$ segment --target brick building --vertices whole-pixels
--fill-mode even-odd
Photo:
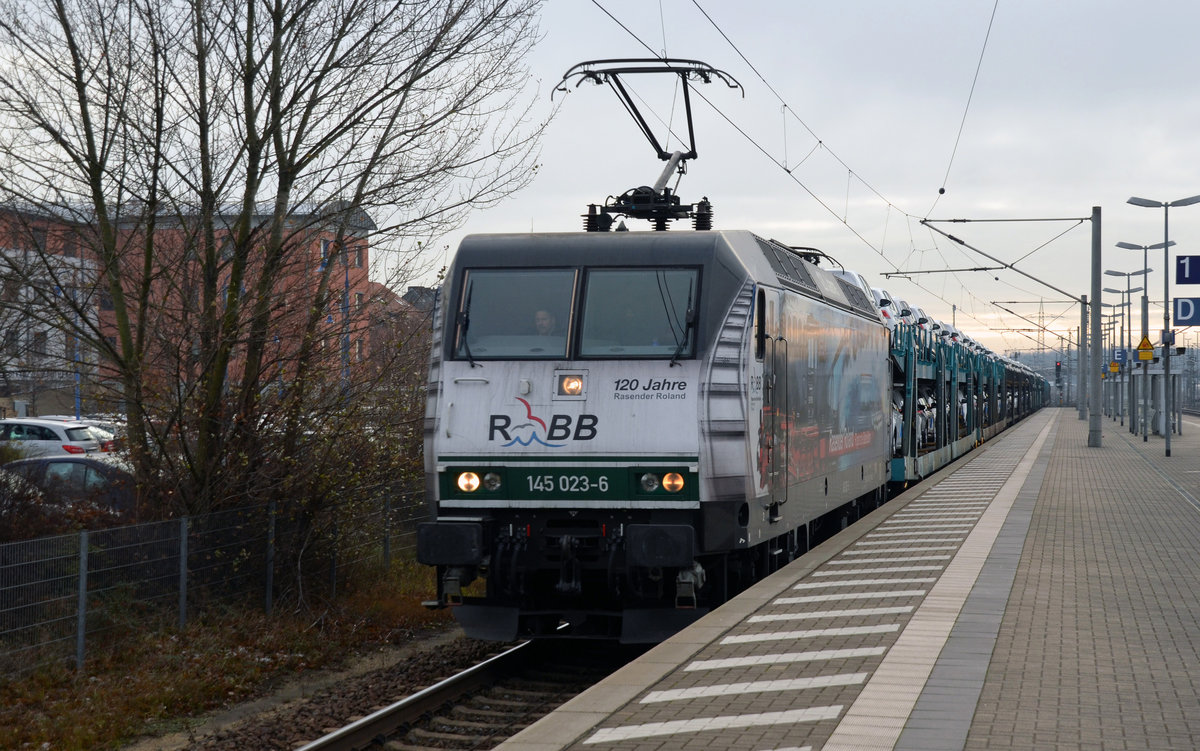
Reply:
[[[217,308],[217,321],[236,300],[239,309],[236,324],[223,329],[233,334],[226,343],[232,350],[226,373],[230,383],[241,378],[252,315],[267,315],[267,340],[258,342],[265,350],[260,383],[284,388],[296,370],[303,330],[313,315],[318,317],[314,346],[321,376],[334,380],[351,378],[372,361],[372,347],[380,347],[398,311],[410,306],[392,291],[369,280],[370,237],[377,227],[363,211],[291,216],[284,227],[286,250],[275,259],[256,247],[248,253],[239,290],[231,297],[229,289],[235,253],[232,230],[219,216],[212,231],[216,244],[200,242],[204,229],[186,218],[156,218],[152,237],[143,228],[120,229],[120,290],[127,301],[131,319],[145,318],[147,364],[143,380],[150,389],[170,389],[181,394],[202,371],[201,355],[229,333],[204,327],[203,301],[210,297]],[[119,352],[114,302],[97,255],[92,225],[57,219],[34,211],[0,209],[0,413],[28,412],[28,415],[119,410],[109,352]],[[267,295],[256,294],[265,272],[275,280]],[[203,248],[216,248],[220,256],[203,263]],[[145,248],[152,248],[153,265],[145,265]],[[255,217],[252,223],[267,227],[268,217]],[[342,231],[345,253],[337,244],[339,225]],[[134,301],[147,299],[144,311]]]

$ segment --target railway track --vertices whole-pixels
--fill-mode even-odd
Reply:
[[[521,644],[393,704],[368,715],[303,746],[299,751],[356,751],[385,748],[391,751],[424,751],[428,749],[491,749],[640,654],[645,649],[593,644],[582,650],[578,642],[538,641]]]

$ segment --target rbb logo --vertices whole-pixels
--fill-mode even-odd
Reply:
[[[589,414],[581,414],[576,422],[570,415],[554,414],[548,426],[542,421],[541,425],[545,430],[547,440],[590,440],[596,437],[597,432],[598,416]],[[533,427],[529,422],[512,427],[512,418],[507,415],[494,414],[490,416],[488,441],[498,440],[513,441],[510,429],[515,433],[523,428]]]
[[[525,421],[517,422],[511,416],[503,414],[489,414],[488,441],[506,441],[501,446],[508,447],[515,445],[529,446],[535,443],[554,448],[560,447],[566,444],[553,442],[569,440],[585,441],[594,439],[597,435],[598,417],[592,414],[581,414],[576,419],[569,415],[559,414],[552,415],[548,424],[541,418],[533,414],[528,401],[518,398],[526,410]]]

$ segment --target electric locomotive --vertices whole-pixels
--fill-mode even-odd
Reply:
[[[472,235],[462,241],[436,304],[425,428],[426,489],[435,519],[418,527],[417,560],[437,567],[438,598],[430,607],[451,606],[468,636],[493,640],[566,635],[651,643],[665,638],[808,549],[812,542],[884,501],[888,484],[925,476],[1046,402],[1045,381],[1017,365],[902,326],[891,339],[869,290],[818,267],[819,251],[792,247],[743,231],[713,231],[710,202],[683,204],[666,183],[695,153],[688,82],[735,82],[729,75],[696,60],[599,60],[574,66],[564,77],[611,85],[666,165],[654,186],[640,186],[588,209],[584,233]],[[690,147],[669,154],[653,136],[621,77],[650,73],[675,75],[683,93]],[[612,232],[615,216],[650,220],[659,231],[677,219],[692,218],[694,232]]]
[[[438,605],[450,605],[469,636],[497,640],[562,633],[639,642],[659,641],[807,549],[812,525],[849,504],[875,504],[882,499],[889,473],[891,388],[888,335],[872,303],[859,288],[816,266],[810,253],[744,231],[473,235],[461,242],[438,303],[425,430],[427,491],[437,518],[418,529],[418,560],[438,567]]]

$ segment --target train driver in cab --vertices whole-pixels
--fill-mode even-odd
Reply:
[[[543,336],[550,336],[559,334],[556,317],[550,311],[543,309],[538,309],[534,316],[534,325],[537,334]]]

